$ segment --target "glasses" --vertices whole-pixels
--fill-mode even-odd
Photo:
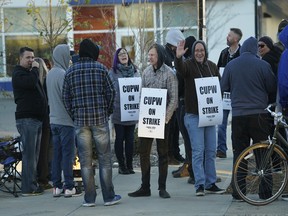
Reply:
[[[262,48],[265,47],[265,44],[258,44],[258,48]]]
[[[127,55],[127,52],[120,52],[122,53],[118,53],[118,57],[119,56]]]

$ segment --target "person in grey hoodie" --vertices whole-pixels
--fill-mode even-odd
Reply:
[[[67,112],[64,106],[62,99],[62,89],[65,73],[69,66],[70,58],[70,50],[68,45],[64,44],[61,44],[56,46],[53,52],[53,61],[54,65],[48,74],[46,81],[48,98],[48,102],[50,109],[50,125],[52,134],[53,146],[52,176],[53,186],[53,196],[58,197],[64,192],[64,196],[68,197],[79,195],[74,186],[73,175],[73,166],[75,143],[75,131],[73,122],[71,118]],[[64,186],[62,183],[61,176],[62,170],[64,174]]]
[[[268,105],[268,95],[272,93],[276,92],[276,80],[271,67],[267,62],[260,59],[257,55],[257,39],[253,37],[249,37],[243,44],[240,50],[240,56],[237,58],[229,62],[225,68],[220,84],[221,84],[221,92],[228,92],[230,91],[232,111],[232,137],[233,159],[233,164],[244,149],[250,145],[251,138],[254,144],[262,140],[266,140],[269,135],[269,122],[268,124],[269,114],[265,109]],[[263,184],[261,184],[259,192],[259,197],[265,199],[271,196],[271,189]],[[245,193],[245,179],[238,174],[236,178],[243,179],[238,183],[242,185],[243,193]],[[240,198],[232,184],[233,191],[232,195],[234,199],[239,200]]]

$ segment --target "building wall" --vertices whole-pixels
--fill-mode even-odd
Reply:
[[[255,8],[254,1],[250,0],[235,0],[231,1],[225,0],[218,0],[216,4],[211,8],[214,2],[215,1],[207,1],[207,7],[206,14],[208,10],[213,10],[215,12],[211,12],[211,16],[207,18],[207,33],[208,43],[209,59],[217,64],[220,53],[226,46],[227,48],[226,39],[227,35],[231,28],[240,28],[243,34],[242,40],[239,42],[242,43],[251,36],[255,37]]]

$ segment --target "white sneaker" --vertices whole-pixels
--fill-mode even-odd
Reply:
[[[81,205],[84,207],[95,207],[97,205],[94,203],[87,203],[85,202]]]
[[[54,187],[53,190],[53,197],[59,197],[64,194],[64,193],[63,189],[59,189],[61,188]]]
[[[282,200],[287,201],[288,201],[288,194],[283,194],[282,196]]]
[[[83,195],[82,194],[82,192],[77,190],[76,190],[75,186],[73,189],[69,190],[70,189],[65,189],[64,197],[68,198],[69,197],[75,197]]]

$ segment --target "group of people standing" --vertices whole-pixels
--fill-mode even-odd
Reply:
[[[199,126],[199,100],[196,93],[195,78],[218,78],[222,93],[229,92],[231,96],[232,118],[232,142],[234,162],[243,149],[248,146],[251,138],[254,143],[267,138],[270,129],[263,129],[268,115],[264,110],[269,103],[276,101],[277,84],[276,80],[278,75],[279,98],[284,114],[287,108],[288,94],[286,66],[286,52],[281,56],[281,51],[267,35],[258,40],[250,36],[241,46],[242,31],[237,28],[231,28],[227,38],[227,47],[221,53],[217,65],[208,59],[208,53],[206,43],[191,36],[185,39],[183,33],[176,29],[171,29],[167,34],[165,47],[156,43],[148,49],[148,59],[150,64],[141,74],[133,63],[126,49],[121,47],[115,51],[112,67],[110,71],[102,64],[97,61],[99,54],[99,48],[91,39],[84,39],[80,44],[78,61],[71,64],[69,46],[64,44],[57,45],[53,52],[53,65],[42,84],[39,64],[35,59],[33,49],[24,46],[20,50],[20,64],[15,67],[12,78],[15,102],[17,106],[15,115],[17,128],[20,134],[23,147],[22,184],[22,195],[27,196],[43,194],[43,190],[37,182],[37,165],[39,158],[41,137],[45,119],[48,112],[53,145],[52,176],[54,197],[64,196],[69,197],[82,195],[74,186],[73,175],[73,166],[76,150],[80,160],[82,178],[85,192],[83,206],[93,208],[97,196],[94,175],[94,168],[92,160],[93,148],[92,144],[95,145],[99,163],[99,173],[104,205],[109,206],[118,203],[121,199],[120,195],[115,194],[112,178],[112,168],[109,121],[110,116],[116,132],[114,147],[119,166],[118,173],[126,175],[133,174],[134,135],[137,121],[121,121],[119,78],[141,77],[142,88],[167,89],[167,94],[164,139],[156,138],[157,150],[159,158],[158,165],[159,172],[158,185],[159,195],[162,199],[171,197],[166,188],[169,161],[173,157],[177,158],[177,151],[172,141],[176,122],[184,139],[185,151],[185,163],[188,170],[190,183],[195,184],[196,196],[203,196],[207,193],[221,194],[226,191],[216,185],[217,180],[215,162],[216,157],[227,158],[226,132],[229,109],[223,111],[223,121],[221,125]],[[139,149],[141,172],[141,186],[135,191],[127,194],[131,197],[150,196],[150,172],[151,168],[150,159],[151,148],[154,138],[140,137]],[[282,27],[279,37],[283,44],[287,46],[288,27]],[[262,197],[270,196],[271,191],[263,191]],[[240,199],[234,192],[232,197]],[[217,128],[218,130],[218,146],[217,143]]]

